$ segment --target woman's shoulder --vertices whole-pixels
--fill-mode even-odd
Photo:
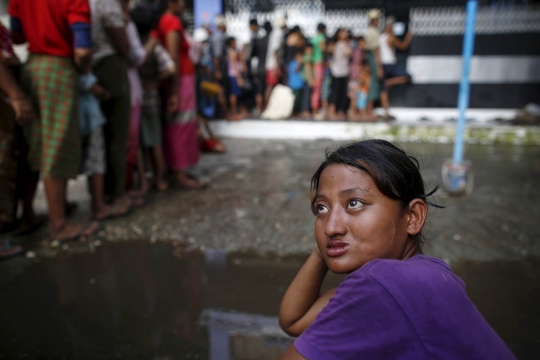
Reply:
[[[160,30],[165,31],[182,30],[182,27],[180,19],[174,15],[165,13],[160,17],[158,28],[159,26]]]
[[[462,280],[453,273],[451,269],[443,260],[433,257],[422,255],[417,255],[405,260],[383,259],[372,260],[359,269],[350,274],[347,278],[351,277],[351,280],[367,277],[380,285],[390,292],[398,291],[405,294],[409,289],[415,290],[420,289],[427,291],[439,292],[443,287],[447,292],[450,284],[453,290],[460,291],[464,290],[465,286]]]

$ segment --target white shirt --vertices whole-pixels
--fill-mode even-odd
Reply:
[[[336,44],[335,43],[332,62],[330,65],[330,70],[331,74],[335,77],[348,77],[350,70],[350,59],[351,47],[344,41],[339,40]]]
[[[388,43],[389,36],[385,31],[380,37],[380,44],[379,49],[380,51],[381,63],[385,65],[391,65],[396,64],[397,60],[396,61],[395,48],[389,46]]]
[[[94,54],[93,55],[93,62],[94,66],[101,58],[115,54],[116,52],[105,29],[108,28],[116,28],[125,27],[125,23],[122,9],[119,3],[115,0],[90,0],[89,3],[91,11],[92,25],[91,30]]]
[[[272,70],[278,68],[277,58],[276,60],[275,52],[279,50],[282,44],[283,40],[283,29],[274,29],[270,35],[268,46],[268,50],[266,58],[266,70]]]
[[[379,31],[376,27],[372,26],[369,26],[364,33],[365,45],[366,50],[372,50],[370,51],[376,50],[379,46],[379,40],[380,36]]]
[[[143,64],[146,58],[146,51],[141,43],[136,26],[131,20],[126,27],[126,32],[130,46],[130,50],[128,56],[128,74],[131,90],[131,104],[133,105],[142,102],[142,85],[137,68]]]

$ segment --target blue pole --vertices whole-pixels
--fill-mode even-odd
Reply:
[[[463,68],[458,100],[459,115],[456,132],[455,142],[454,147],[453,162],[459,164],[463,161],[464,143],[463,145],[466,118],[465,120],[465,112],[468,107],[470,88],[469,78],[471,57],[472,57],[474,46],[474,38],[475,22],[477,7],[477,0],[470,0],[467,2],[466,23],[463,46]]]

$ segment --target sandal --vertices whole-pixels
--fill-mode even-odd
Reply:
[[[20,254],[24,251],[22,247],[18,245],[12,246],[11,246],[9,242],[6,241],[3,246],[0,247],[0,260],[2,260],[10,258],[16,256]]]
[[[207,138],[209,139],[204,139],[201,143],[201,150],[204,152],[225,153],[226,152],[226,148],[224,144],[220,141],[218,139],[212,138]]]

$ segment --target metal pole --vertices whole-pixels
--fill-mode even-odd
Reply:
[[[466,23],[463,46],[463,70],[460,85],[458,101],[459,115],[456,132],[455,142],[454,147],[453,162],[459,164],[463,161],[464,143],[463,145],[466,118],[465,120],[465,112],[468,107],[469,101],[470,86],[469,79],[471,57],[472,57],[474,46],[474,35],[477,6],[478,5],[476,0],[470,0],[467,2]]]

